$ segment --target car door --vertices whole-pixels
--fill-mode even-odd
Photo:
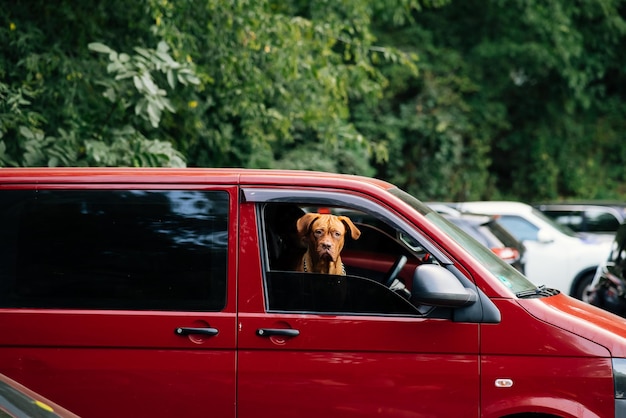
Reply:
[[[363,256],[365,249],[361,246],[346,268],[347,276],[320,275],[273,269],[274,251],[288,240],[289,232],[281,236],[265,216],[270,207],[262,201],[261,193],[255,193],[240,209],[242,224],[240,240],[258,238],[259,254],[240,250],[238,370],[238,418],[258,417],[261,411],[274,417],[335,417],[478,416],[479,402],[478,323],[453,322],[447,311],[420,310],[378,281],[376,276],[385,273],[395,259],[389,255],[390,246],[381,243],[386,249],[385,254],[370,253],[368,258]],[[298,210],[285,210],[283,215],[274,217],[284,227],[294,223]],[[348,197],[339,193],[328,197],[330,203]],[[375,228],[386,235],[384,224]],[[351,275],[354,270],[371,277]],[[420,261],[417,257],[406,265],[411,266]],[[294,201],[296,192],[290,191],[290,201]],[[403,271],[402,281],[411,280]],[[378,216],[385,211],[379,208]]]
[[[219,187],[131,186],[127,184],[100,186],[39,185],[0,190],[0,246],[0,371],[83,416],[90,417],[203,417],[209,415],[235,418],[235,349],[236,327],[235,289],[237,234],[237,187]]]

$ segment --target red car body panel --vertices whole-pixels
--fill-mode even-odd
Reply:
[[[0,191],[10,189],[71,189],[224,190],[229,193],[227,300],[221,312],[136,311],[1,308],[0,313],[0,371],[80,414],[88,417],[133,416],[303,417],[429,417],[433,416],[494,417],[531,412],[570,417],[606,417],[615,415],[612,357],[626,357],[626,321],[564,295],[520,300],[455,241],[404,202],[386,191],[394,186],[379,180],[324,173],[228,169],[1,169]],[[502,317],[499,323],[457,322],[443,318],[268,312],[257,205],[242,198],[241,188],[302,190],[327,190],[365,198],[409,223],[454,263],[455,267],[491,299]],[[346,253],[346,258],[382,273],[392,259],[365,260],[358,252]],[[220,329],[216,337],[180,336],[174,331],[180,327]],[[297,329],[298,336],[259,337],[258,329]],[[400,273],[408,282],[416,265],[413,261]]]

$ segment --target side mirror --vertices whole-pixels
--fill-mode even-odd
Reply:
[[[540,229],[537,233],[537,238],[538,242],[545,244],[553,242],[555,238],[554,237],[552,233],[546,229]]]
[[[465,288],[461,283],[451,272],[440,266],[433,264],[424,264],[417,267],[414,274],[411,293],[411,302],[416,305],[425,305],[456,308],[470,305],[476,302],[478,298],[477,293],[471,289]]]

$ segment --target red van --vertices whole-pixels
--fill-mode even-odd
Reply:
[[[545,287],[539,287],[413,197],[385,182],[369,178],[325,173],[230,169],[2,169],[0,180],[0,371],[84,417],[236,417],[240,418],[456,417],[626,417],[626,320]],[[347,239],[342,254],[346,275],[326,275],[295,271],[291,263],[302,251],[295,227],[298,218],[311,211],[347,215],[362,234],[357,240]]]

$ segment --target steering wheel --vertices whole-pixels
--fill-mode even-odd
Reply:
[[[387,272],[383,282],[387,288],[391,286],[398,275],[407,262],[408,261],[406,256],[403,255],[398,258]]]

